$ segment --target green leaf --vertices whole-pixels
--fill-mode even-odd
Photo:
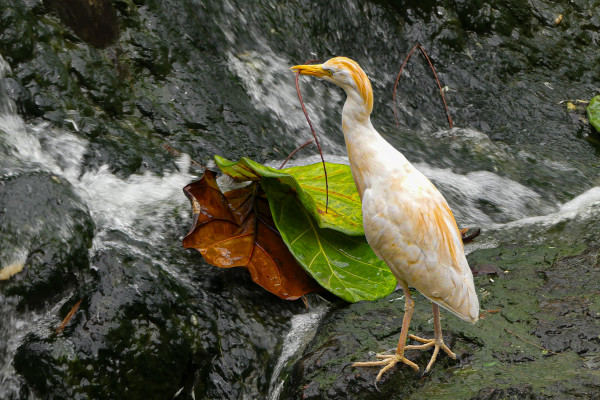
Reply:
[[[290,188],[274,179],[263,179],[261,184],[269,199],[269,203],[274,221],[284,241],[296,259],[318,283],[334,294],[350,302],[365,300],[374,300],[387,296],[395,289],[397,282],[386,264],[375,256],[364,236],[349,236],[337,231],[325,228],[320,228],[314,219],[303,206]]]
[[[245,157],[241,158],[238,162],[231,161],[217,155],[215,155],[214,158],[217,165],[221,170],[222,172],[239,181],[253,181],[260,180],[261,176],[268,176],[277,177],[277,170],[257,163],[252,160]]]
[[[586,112],[587,110],[587,116],[590,123],[596,130],[596,131],[600,132],[600,96],[595,96],[590,102],[587,107]]]
[[[321,228],[331,228],[345,233],[349,235],[364,235],[362,220],[362,204],[353,179],[349,165],[326,163],[329,188],[329,203],[326,212],[326,188],[322,164],[318,163],[310,165],[289,168],[282,170],[293,176],[304,191],[298,192],[299,198],[314,218],[318,221]]]
[[[326,163],[329,186],[329,203],[326,211],[326,189],[323,168],[321,163],[278,170],[270,167],[264,166],[247,158],[242,158],[237,162],[230,161],[219,156],[215,156],[215,160],[220,169],[226,174],[239,181],[258,180],[265,178],[274,179],[289,187],[297,194],[298,198],[304,207],[316,221],[320,228],[330,228],[349,235],[364,235],[362,223],[362,211],[360,198],[356,189],[349,166],[340,164]]]

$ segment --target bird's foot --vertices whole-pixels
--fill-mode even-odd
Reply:
[[[384,366],[379,372],[376,378],[376,383],[380,380],[384,373],[393,367],[396,363],[401,362],[410,366],[417,372],[419,371],[418,365],[404,357],[397,354],[388,355],[384,354],[377,354],[376,357],[381,361],[360,362],[356,362],[351,365],[354,367],[363,367],[380,366]]]
[[[424,374],[428,373],[436,359],[438,355],[440,348],[453,359],[457,360],[457,355],[448,348],[443,341],[441,337],[438,339],[427,339],[423,338],[410,334],[409,338],[424,344],[419,345],[409,345],[405,346],[405,350],[425,350],[434,347],[434,351],[432,356],[424,372]]]

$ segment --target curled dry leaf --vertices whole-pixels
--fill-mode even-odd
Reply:
[[[294,300],[308,293],[322,290],[320,286],[300,267],[284,243],[273,222],[267,200],[256,182],[242,188],[233,190],[223,194],[216,183],[215,172],[206,169],[202,179],[185,187],[184,192],[191,202],[193,211],[193,227],[183,240],[183,247],[197,249],[208,263],[223,268],[241,266],[248,269],[254,282],[283,299]]]
[[[476,227],[470,230],[467,226],[467,228],[464,228],[460,229],[461,236],[463,241],[463,243],[467,243],[471,242],[480,235],[481,231],[481,229],[477,227]]]

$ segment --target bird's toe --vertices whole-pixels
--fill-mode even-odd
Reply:
[[[419,377],[421,378],[425,378],[429,376],[431,371],[426,369],[421,372],[420,371]]]

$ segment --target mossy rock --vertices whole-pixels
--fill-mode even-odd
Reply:
[[[332,310],[322,321],[315,337],[293,368],[285,393],[288,398],[321,399],[419,399],[424,398],[447,399],[488,399],[511,398],[547,399],[585,398],[591,394],[590,389],[600,385],[599,366],[600,342],[597,328],[600,321],[600,245],[594,241],[582,242],[575,246],[565,242],[563,246],[514,244],[502,244],[498,247],[476,250],[467,257],[476,274],[475,281],[482,308],[482,319],[472,326],[442,310],[442,326],[446,343],[460,356],[461,361],[454,361],[442,353],[426,378],[422,378],[406,365],[399,365],[386,372],[376,387],[375,379],[380,367],[353,368],[350,364],[357,361],[375,360],[372,354],[395,350],[402,323],[403,301],[399,292],[375,303],[361,302]],[[430,303],[422,295],[415,293],[416,306],[409,332],[424,337],[433,337]],[[411,350],[405,354],[423,369],[432,353]]]

